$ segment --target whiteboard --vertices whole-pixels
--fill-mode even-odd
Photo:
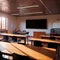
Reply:
[[[53,28],[60,28],[60,22],[56,22],[54,23],[53,24]]]

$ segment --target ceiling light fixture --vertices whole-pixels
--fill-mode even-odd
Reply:
[[[20,15],[18,14],[10,14],[13,15]]]
[[[17,7],[17,9],[19,9],[30,8],[35,7],[39,7],[39,5],[31,5],[33,6],[29,6]]]
[[[44,12],[33,12],[29,13],[24,13],[24,15],[33,14],[42,14]]]

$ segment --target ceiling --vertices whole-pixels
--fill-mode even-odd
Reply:
[[[55,14],[60,14],[60,0],[0,0],[0,12],[6,13],[11,15],[18,16],[24,16],[37,15],[42,15]]]

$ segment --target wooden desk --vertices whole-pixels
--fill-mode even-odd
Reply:
[[[54,37],[56,39],[60,39],[60,36],[55,36],[45,35],[41,35],[41,38],[45,38],[49,39],[50,37]]]
[[[35,41],[39,41],[47,43],[55,43],[60,44],[60,41],[55,40],[47,39],[35,38],[29,38],[30,42],[31,40],[31,44]]]
[[[5,36],[11,37],[22,38],[24,39],[24,43],[26,44],[28,37],[25,35],[14,34],[6,33],[0,33],[0,35]]]
[[[5,52],[10,54],[15,53],[23,55],[26,55],[24,54],[13,46],[9,43],[7,42],[0,42],[0,51]]]
[[[15,53],[26,56],[29,56],[37,60],[53,60],[54,56],[55,58],[56,50],[54,49],[48,48],[44,48],[31,46],[23,45],[15,43],[2,42],[0,42],[0,50],[2,51],[10,54]]]
[[[55,38],[60,40],[60,36],[55,36]]]

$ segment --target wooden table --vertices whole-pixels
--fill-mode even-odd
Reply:
[[[60,39],[60,36],[56,36],[46,35],[42,35],[39,37],[44,38],[50,39],[50,37],[54,37],[56,39]]]
[[[55,36],[56,39],[60,39],[60,36]]]
[[[24,35],[16,34],[4,33],[0,33],[1,36],[5,36],[13,38],[11,37],[21,38],[25,39],[24,40],[25,45],[28,39],[27,35]]]
[[[46,43],[55,43],[60,44],[60,41],[59,40],[55,40],[47,39],[35,38],[29,38],[29,41],[31,41],[31,45],[33,45],[34,41],[40,41]]]
[[[2,42],[0,42],[0,51],[4,52],[9,54],[16,53],[20,55],[29,56],[37,60],[53,60],[54,56],[55,58],[56,50],[54,49],[48,48],[44,47],[46,48],[42,47],[38,47],[32,46],[23,45],[15,43]]]

